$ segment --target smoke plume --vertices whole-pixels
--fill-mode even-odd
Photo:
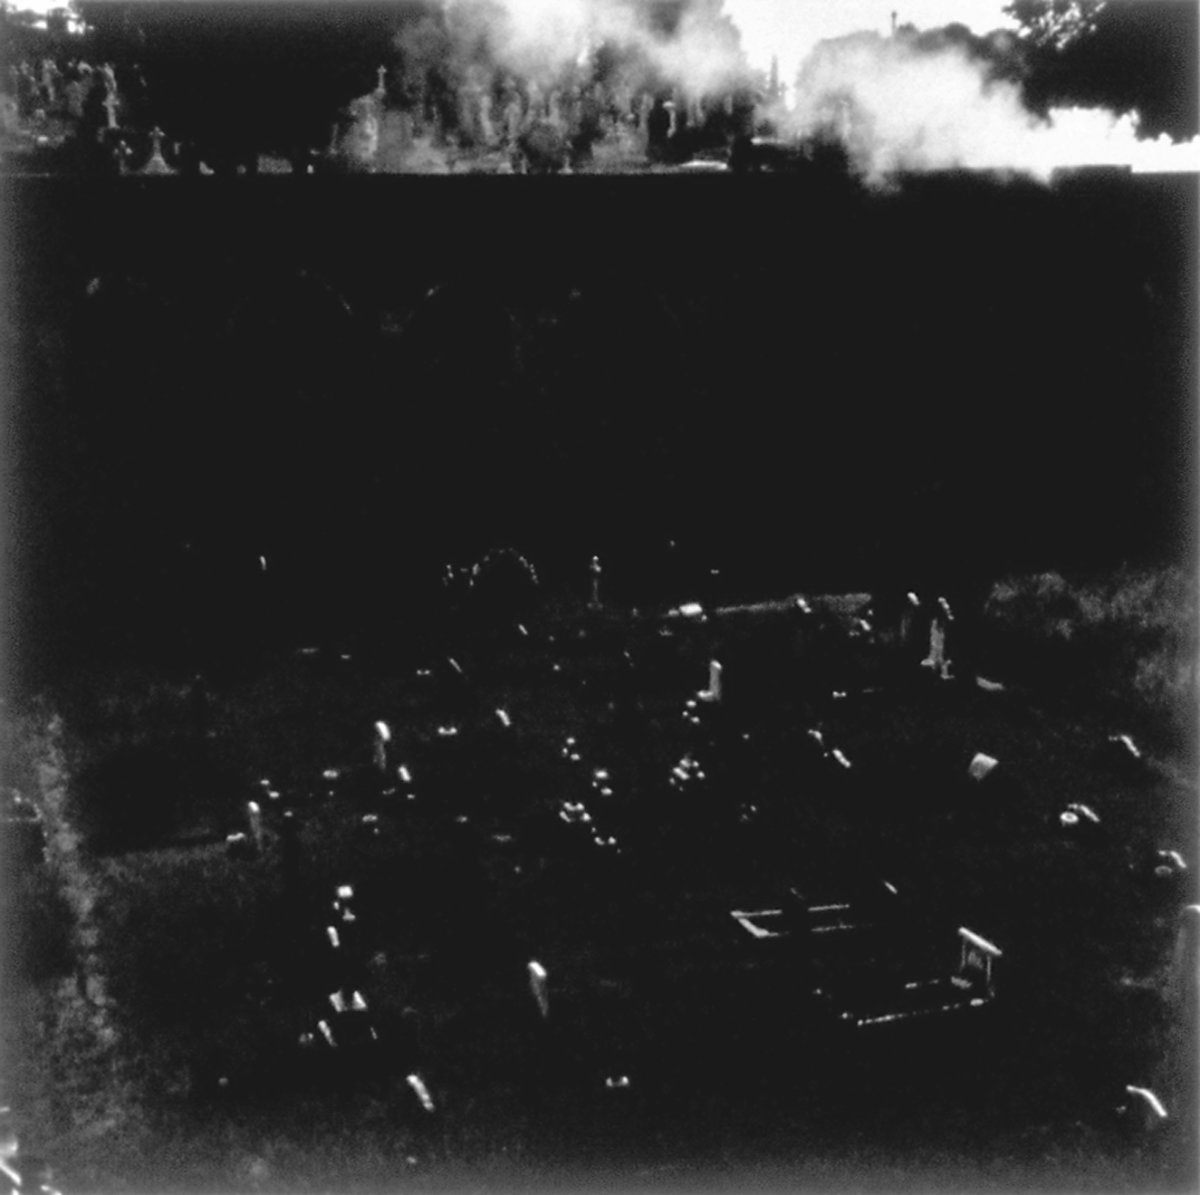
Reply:
[[[993,62],[959,41],[902,30],[890,38],[867,32],[819,43],[799,69],[792,109],[780,121],[791,135],[837,141],[844,146],[856,170],[875,184],[893,174],[957,168],[1020,172],[1046,180],[1056,168],[1089,165],[1117,165],[1139,170],[1196,169],[1200,162],[1200,139],[1177,145],[1164,136],[1155,140],[1139,138],[1137,113],[1120,114],[1101,108],[1052,108],[1044,119],[1027,109],[1018,81],[1001,76]]]
[[[589,64],[601,46],[620,63],[629,86],[641,86],[657,81],[700,95],[728,85],[747,71],[736,27],[721,12],[720,0],[655,0],[650,4],[629,0],[445,0],[448,26],[456,46],[481,64],[488,61],[520,78],[546,86]]]
[[[1138,171],[1200,169],[1200,138],[1183,144],[1140,137],[1138,114],[1082,106],[1033,112],[1021,92],[1027,57],[1017,36],[1003,30],[979,37],[960,24],[922,32],[905,25],[887,37],[870,31],[819,42],[800,66],[790,105],[784,103],[783,88],[747,63],[739,31],[719,0],[418,0],[397,29],[387,87],[361,99],[345,152],[365,168],[383,170],[480,169],[486,156],[504,157],[506,169],[637,169],[688,162],[696,153],[727,153],[756,134],[774,133],[804,149],[831,142],[843,147],[854,170],[873,186],[901,173],[957,169],[1017,172],[1048,180],[1057,168],[1092,165],[1126,166]]]

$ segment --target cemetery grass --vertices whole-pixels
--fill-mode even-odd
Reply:
[[[493,833],[527,837],[524,804],[550,815],[564,788],[559,748],[565,734],[577,734],[594,759],[625,775],[629,746],[607,707],[612,659],[578,642],[565,675],[548,673],[549,648],[505,658],[483,682],[482,710],[506,708],[517,727],[519,800],[467,807],[473,828],[460,834],[448,807],[382,812],[380,838],[363,837],[360,816],[381,807],[370,787],[366,727],[385,714],[398,729],[397,753],[429,754],[437,719],[403,670],[284,660],[261,676],[210,694],[199,716],[189,686],[139,673],[63,695],[64,731],[52,736],[46,707],[8,730],[22,781],[45,792],[58,774],[77,802],[108,758],[131,747],[153,751],[163,784],[203,757],[209,775],[163,837],[130,850],[53,846],[51,875],[59,890],[84,891],[99,934],[94,955],[52,959],[17,991],[26,1032],[7,1041],[30,1147],[54,1160],[64,1190],[370,1190],[396,1184],[445,1189],[610,1181],[631,1187],[753,1181],[891,1190],[912,1178],[953,1189],[1183,1190],[1190,1180],[1193,1041],[1170,992],[1175,902],[1138,884],[1131,871],[1148,851],[1195,842],[1195,803],[1186,753],[1161,753],[1147,774],[1120,774],[1096,750],[1114,726],[1111,701],[923,683],[845,699],[821,711],[827,735],[847,752],[861,781],[815,813],[822,847],[911,893],[946,966],[953,964],[955,925],[967,924],[1005,948],[1000,1003],[975,1025],[904,1036],[882,1048],[820,1045],[770,1003],[739,1008],[724,980],[694,983],[651,1075],[624,1054],[635,1082],[624,1105],[599,1088],[593,1042],[612,1028],[587,989],[608,956],[591,948],[588,894],[608,881],[587,862],[552,858],[560,839],[522,855],[539,880],[519,880]],[[297,978],[317,944],[331,887],[348,876],[375,901],[385,959],[371,975],[372,1006],[386,1019],[421,1006],[426,1070],[441,1112],[425,1120],[396,1073],[341,1081],[296,1067],[294,1044],[320,1003]],[[719,844],[695,840],[626,881],[645,917],[668,921],[678,901],[729,905],[771,894],[797,864],[760,832],[722,825]],[[303,892],[284,896],[273,823],[260,861],[231,860],[221,841],[267,778],[303,818]],[[699,640],[681,652],[677,670],[642,698],[655,764],[667,769],[683,748],[678,709],[712,644]],[[1152,1141],[1129,1140],[1113,1126],[1110,1099],[1126,1081],[1152,1087],[1183,1113]],[[534,950],[549,962],[564,1029],[538,1024],[521,969]],[[1100,811],[1107,837],[1091,845],[1062,838],[1054,818],[1071,801]],[[976,749],[1003,760],[993,788],[965,786],[961,774]],[[760,1014],[766,1025],[740,1058],[716,1039]],[[565,639],[586,616],[568,605],[535,629]],[[103,971],[107,987],[100,1008],[79,993],[78,969]],[[45,809],[60,840],[83,811],[63,803]],[[768,761],[754,777],[765,790],[784,782]],[[624,810],[630,842],[648,831]]]

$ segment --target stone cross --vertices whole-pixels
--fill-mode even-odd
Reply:
[[[151,131],[152,145],[152,153],[150,159],[142,169],[141,174],[146,175],[171,175],[176,172],[167,164],[162,151],[163,131],[157,127]]]

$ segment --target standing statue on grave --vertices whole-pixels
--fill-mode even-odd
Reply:
[[[58,85],[60,81],[60,75],[57,65],[52,58],[47,57],[42,60],[41,69],[41,86],[45,105],[49,108],[54,108],[58,101]]]
[[[545,115],[545,98],[541,89],[536,81],[529,80],[526,90],[526,107],[523,127],[528,127],[529,124]]]
[[[524,114],[521,94],[514,81],[510,78],[505,81],[501,99],[502,125],[502,136],[507,147],[514,147],[524,127]]]
[[[47,58],[43,58],[37,73],[37,83],[38,89],[41,93],[42,103],[48,108],[53,107],[56,99],[54,88],[54,78],[50,70],[54,63]]]
[[[921,662],[922,666],[932,669],[938,678],[944,680],[952,679],[952,663],[949,655],[947,641],[948,631],[954,617],[948,603],[944,598],[939,598],[936,610],[930,624],[930,645],[928,655]]]
[[[493,145],[495,138],[495,132],[492,120],[492,96],[489,90],[485,87],[480,90],[478,97],[478,118],[479,140],[483,145],[488,146]]]
[[[476,104],[475,99],[477,87],[472,70],[457,89],[457,119],[459,140],[462,145],[471,144],[476,138],[475,117]]]
[[[368,171],[374,170],[379,148],[380,126],[374,94],[358,97],[349,106],[351,124],[347,142],[348,154],[355,164]]]
[[[108,89],[102,102],[106,112],[106,130],[115,130],[119,128],[117,116],[120,104],[115,87]]]
[[[545,108],[546,121],[558,131],[564,132],[566,128],[566,123],[563,113],[562,97],[560,89],[554,88],[546,95]]]
[[[654,96],[647,90],[643,90],[636,99],[634,107],[634,118],[636,127],[645,135],[650,115],[654,108],[655,104]]]

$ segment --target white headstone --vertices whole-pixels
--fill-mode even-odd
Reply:
[[[264,836],[262,814],[261,809],[256,801],[249,801],[247,807],[248,822],[250,835],[257,849],[262,849]]]
[[[384,721],[377,721],[374,725],[374,734],[373,749],[374,765],[378,771],[386,773],[388,769],[388,745],[391,740],[391,730]]]
[[[709,681],[708,688],[700,692],[699,697],[703,701],[711,703],[719,703],[722,698],[722,666],[717,660],[712,659],[709,666]]]
[[[601,607],[600,590],[600,582],[602,571],[600,560],[598,556],[593,556],[589,568],[591,583],[589,605],[593,610]]]
[[[432,1113],[437,1109],[427,1086],[419,1074],[414,1072],[406,1076],[406,1082],[416,1095],[423,1109],[427,1112]]]
[[[547,982],[548,978],[546,969],[535,960],[529,962],[527,968],[530,988],[543,1019],[548,1018],[549,1006]]]
[[[1183,908],[1174,946],[1171,971],[1173,995],[1180,1002],[1194,1001],[1200,988],[1200,905],[1192,904]]]

